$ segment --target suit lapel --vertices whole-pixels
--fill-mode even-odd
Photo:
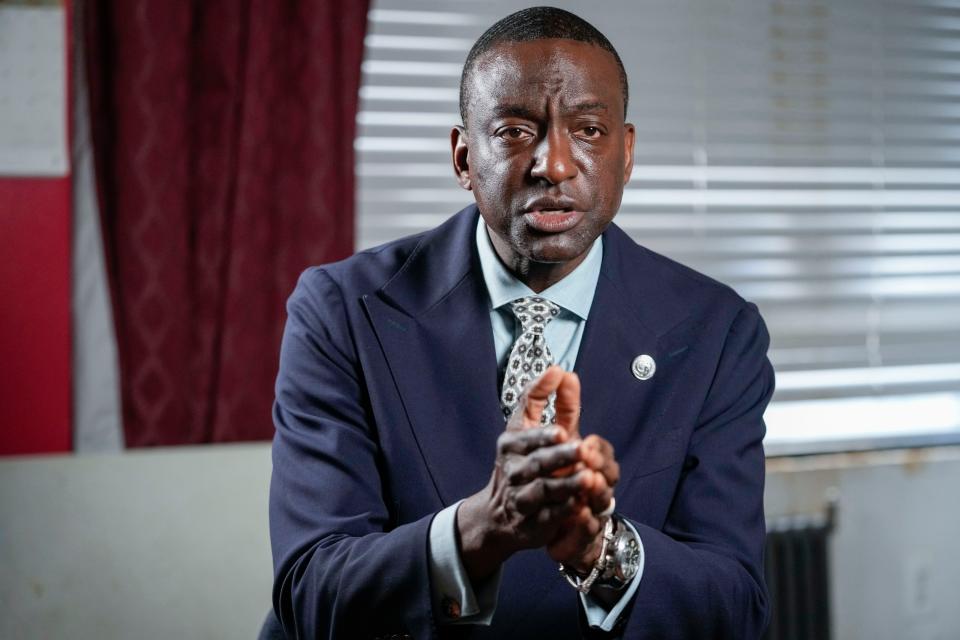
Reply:
[[[499,407],[496,361],[487,292],[481,276],[473,238],[476,221],[476,207],[470,207],[434,232],[429,233],[398,275],[376,295],[365,298],[367,310],[400,395],[404,409],[442,502],[447,505],[480,489],[487,482],[494,460],[496,439],[505,426]]]

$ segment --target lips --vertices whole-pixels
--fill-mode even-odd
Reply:
[[[577,225],[583,217],[583,212],[579,210],[575,202],[567,198],[558,198],[544,197],[529,202],[524,209],[523,218],[527,225],[537,231],[545,233],[560,233],[571,229]]]
[[[566,231],[575,227],[583,217],[583,212],[570,210],[558,210],[538,210],[526,212],[523,217],[528,226],[538,231],[545,233],[560,233]]]

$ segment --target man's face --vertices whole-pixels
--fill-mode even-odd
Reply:
[[[461,185],[472,190],[498,253],[508,266],[520,272],[549,264],[560,278],[573,270],[618,211],[624,185],[631,173],[634,132],[632,125],[624,124],[623,99],[617,63],[610,53],[593,45],[570,40],[550,39],[497,45],[477,60],[470,82],[466,131],[453,130],[454,163]]]

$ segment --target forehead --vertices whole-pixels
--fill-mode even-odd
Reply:
[[[477,59],[471,75],[470,112],[478,115],[495,110],[498,105],[519,104],[535,109],[552,101],[571,105],[587,102],[599,102],[607,105],[612,113],[621,113],[623,99],[618,64],[611,53],[593,44],[563,39],[543,39],[531,41],[497,44]]]

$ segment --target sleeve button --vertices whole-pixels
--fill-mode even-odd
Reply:
[[[450,619],[459,619],[461,615],[461,610],[460,603],[456,600],[450,597],[444,597],[441,604],[445,616]]]

